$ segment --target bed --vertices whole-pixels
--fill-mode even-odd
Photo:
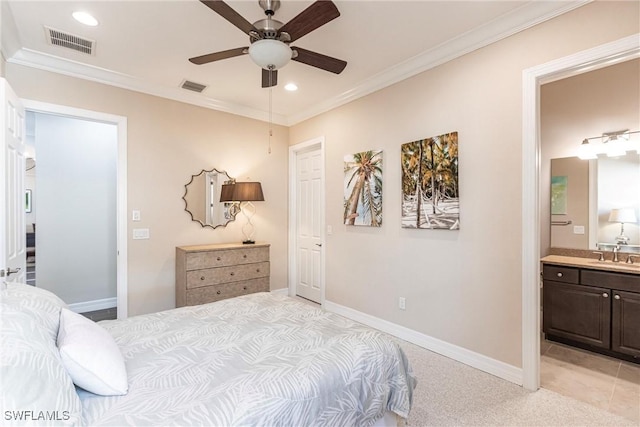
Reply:
[[[186,307],[120,320],[98,322],[98,327],[113,339],[126,367],[126,394],[105,396],[88,392],[74,385],[61,359],[62,349],[56,346],[63,316],[67,311],[63,302],[50,292],[24,285],[10,284],[0,292],[2,401],[3,423],[15,425],[119,425],[308,426],[370,426],[390,419],[389,413],[407,419],[416,382],[402,349],[384,334],[344,318],[283,296],[259,293],[197,306]]]

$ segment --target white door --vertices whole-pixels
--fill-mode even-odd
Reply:
[[[295,250],[294,271],[296,295],[318,303],[322,303],[324,278],[324,255],[323,240],[324,220],[323,207],[324,193],[323,170],[324,166],[321,144],[314,144],[308,148],[295,152],[295,210],[293,218],[295,218]]]
[[[4,78],[0,78],[0,100],[2,107],[0,122],[2,126],[2,143],[0,149],[0,162],[2,169],[0,176],[0,191],[2,195],[0,211],[0,281],[10,281],[25,282],[26,266],[25,190],[24,182],[25,170],[25,143],[24,139],[25,119],[24,109],[20,101]]]

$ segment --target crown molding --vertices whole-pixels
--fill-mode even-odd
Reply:
[[[570,1],[530,2],[473,30],[445,42],[416,56],[394,66],[366,80],[357,86],[339,95],[292,115],[273,114],[273,122],[280,125],[291,126],[365,96],[503,39],[591,2],[593,0],[574,0]],[[227,102],[189,92],[177,87],[170,87],[145,81],[133,76],[24,48],[20,48],[14,54],[7,58],[7,62],[52,72],[156,96],[262,121],[269,121],[268,112],[242,105]],[[7,53],[15,49],[6,49]]]
[[[145,81],[133,76],[59,57],[25,48],[20,48],[12,57],[7,60],[8,63],[16,64],[52,72],[121,88],[169,99],[198,106],[267,122],[269,120],[267,112],[241,105],[226,102],[189,92],[177,87],[170,87]],[[283,115],[273,113],[273,123],[287,126],[287,121]]]
[[[533,1],[485,24],[484,25],[445,42],[414,57],[385,70],[352,89],[296,114],[288,116],[288,126],[293,125],[387,87],[481,48],[520,32],[591,2],[593,0],[574,0],[576,1],[544,2]]]

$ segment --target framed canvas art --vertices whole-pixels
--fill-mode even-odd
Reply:
[[[458,132],[449,133],[404,144],[401,147],[402,187],[402,228],[458,230],[460,226],[460,216],[458,174]]]
[[[344,224],[378,227],[382,225],[382,150],[377,151],[367,151],[345,156],[344,161]]]

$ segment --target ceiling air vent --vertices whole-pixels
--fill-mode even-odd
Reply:
[[[194,82],[188,80],[184,80],[181,86],[181,88],[199,93],[201,93],[205,90],[207,86]]]
[[[49,44],[66,48],[79,52],[91,55],[94,55],[95,51],[95,41],[87,39],[68,33],[45,26],[45,30],[47,41]]]

